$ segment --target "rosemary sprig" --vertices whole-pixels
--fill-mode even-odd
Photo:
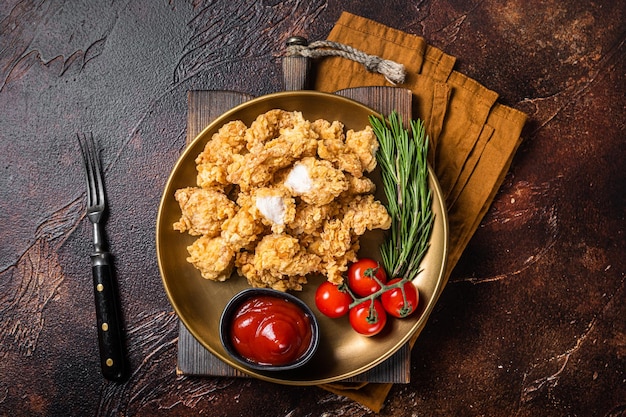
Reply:
[[[381,248],[382,263],[388,273],[393,277],[399,277],[412,280],[421,272],[420,264],[428,249],[434,217],[431,206],[432,196],[428,181],[428,166],[427,162],[428,146],[428,138],[425,134],[423,122],[419,119],[410,121],[411,133],[403,127],[401,116],[394,110],[387,118],[370,116],[370,123],[378,139],[380,146],[376,156],[382,172],[383,187],[387,200],[386,207],[392,219],[392,223],[386,239]]]

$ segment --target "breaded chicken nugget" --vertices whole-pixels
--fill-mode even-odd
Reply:
[[[348,183],[348,189],[339,196],[339,199],[346,199],[356,195],[363,194],[370,194],[376,192],[376,186],[374,182],[369,178],[364,176],[359,178],[355,177],[350,174],[346,174],[346,178]]]
[[[318,156],[322,159],[332,162],[335,167],[352,175],[357,178],[361,177],[364,171],[371,172],[376,166],[376,160],[375,155],[379,145],[374,133],[370,126],[360,131],[349,130],[345,136],[343,133],[343,125],[336,121],[331,124],[327,121],[323,120],[317,120],[312,124],[312,128],[317,132],[320,137],[318,147]]]
[[[360,161],[362,171],[370,172],[373,171],[377,164],[375,155],[379,147],[379,144],[371,126],[367,125],[364,129],[359,131],[349,130],[346,135],[346,147],[348,151],[357,155]]]
[[[283,187],[267,188],[257,188],[253,193],[253,199],[255,207],[259,214],[263,223],[271,228],[273,233],[283,233],[287,224],[292,222],[296,213],[296,206],[294,198],[290,196],[288,190]]]
[[[368,230],[378,229],[387,230],[391,225],[391,219],[385,207],[379,201],[375,200],[373,195],[370,194],[366,195],[358,195],[344,201],[341,211],[343,214],[342,222],[350,229],[355,236],[361,236]]]
[[[180,220],[173,225],[174,229],[183,232],[187,231],[191,236],[205,235],[212,237],[218,236],[221,230],[221,226],[224,221],[234,216],[236,211],[236,204],[220,191],[215,189],[206,189],[195,187],[188,187],[179,189],[175,193],[175,198],[178,202],[180,206],[182,214]]]
[[[336,217],[338,214],[339,205],[333,202],[323,205],[319,205],[309,204],[303,201],[296,204],[295,215],[292,221],[288,223],[288,227],[291,234],[303,240],[304,235],[318,236],[321,232],[324,223],[327,219]]]
[[[191,245],[187,247],[190,256],[186,259],[200,271],[203,278],[216,281],[224,281],[231,276],[234,265],[235,253],[225,241],[222,237],[211,238],[207,236],[202,236]]]
[[[274,109],[257,116],[245,133],[246,148],[251,152],[257,152],[264,147],[265,143],[277,137],[280,133],[282,129],[293,127],[297,123],[305,122],[301,112],[291,112],[280,109]]]
[[[228,185],[227,176],[227,166],[232,163],[233,155],[239,154],[245,148],[246,142],[244,136],[247,128],[243,122],[238,120],[229,122],[219,129],[206,144],[204,149],[197,157],[195,161],[197,165],[197,182],[198,186],[206,188],[215,187],[222,187]]]
[[[328,280],[336,284],[340,284],[342,280],[342,275],[348,268],[348,263],[356,261],[358,248],[358,240],[354,239],[349,225],[343,222],[339,219],[330,219],[324,223],[323,229],[318,238],[311,241],[308,246],[308,250],[317,255],[322,259],[321,268],[321,272],[325,274]]]
[[[221,236],[225,241],[229,245],[236,250],[253,248],[256,243],[264,233],[266,229],[263,225],[260,220],[254,218],[247,209],[241,209],[231,218],[226,220],[222,225]]]
[[[270,124],[261,124],[259,118],[254,122],[260,125],[253,131],[257,133],[251,134],[255,141],[249,153],[235,156],[227,169],[227,181],[239,185],[245,192],[255,187],[262,187],[270,185],[273,181],[273,177],[276,172],[291,165],[294,161],[303,157],[315,155],[317,148],[317,134],[310,129],[310,123],[302,118],[301,114],[291,117],[284,127],[277,127]],[[277,136],[269,140],[262,140],[256,137],[260,128],[261,131],[268,130]],[[285,119],[292,113],[282,112]],[[273,110],[267,113],[275,115]],[[279,121],[274,122],[280,125]]]
[[[335,121],[331,123],[325,120],[321,119],[316,121],[312,124],[312,128],[319,134],[318,149],[318,155],[321,159],[326,160],[331,162],[335,168],[346,172],[356,177],[362,176],[362,167],[358,156],[346,147],[345,142],[345,136],[343,130],[344,126],[341,122]]]
[[[332,151],[335,152],[340,151],[344,144],[345,139],[344,128],[344,124],[339,121],[333,121],[332,123],[324,119],[318,119],[311,123],[311,129],[317,133],[320,141],[327,142]]]
[[[243,252],[237,256],[236,265],[240,273],[247,278],[249,284],[255,287],[269,287],[283,291],[290,290],[302,290],[302,284],[307,282],[306,275],[319,270],[320,258],[313,254],[309,253],[300,246],[298,239],[286,234],[270,234],[263,237],[254,250],[254,254]]]
[[[348,190],[348,183],[343,172],[333,167],[329,161],[319,160],[313,157],[305,157],[296,163],[287,178],[284,184],[294,195],[300,196],[302,200],[310,204],[321,205],[328,204],[344,191]]]

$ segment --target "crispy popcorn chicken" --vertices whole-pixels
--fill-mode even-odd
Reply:
[[[322,205],[309,204],[303,201],[302,201],[296,205],[295,215],[292,221],[288,223],[288,227],[291,234],[302,239],[306,238],[300,235],[309,236],[316,236],[320,234],[325,221],[328,219],[336,217],[339,212],[339,205],[331,203],[330,204]]]
[[[319,256],[322,260],[322,267],[327,276],[328,280],[336,284],[340,284],[342,280],[342,273],[347,271],[349,262],[357,260],[358,240],[353,239],[350,226],[339,219],[335,218],[326,221],[322,230],[318,238],[313,240],[308,246],[309,251]]]
[[[255,187],[263,187],[270,184],[275,173],[283,168],[288,167],[296,160],[305,156],[314,156],[317,149],[317,134],[310,129],[310,123],[302,118],[301,113],[294,114],[286,112],[278,113],[270,111],[271,117],[259,116],[247,132],[249,153],[234,156],[232,163],[227,167],[227,180],[231,183],[239,185],[243,191],[247,191]],[[264,132],[272,136],[266,137],[258,137]]]
[[[249,204],[241,207],[233,217],[224,221],[221,227],[221,236],[229,247],[235,250],[250,249],[254,247],[255,242],[259,240],[266,230],[259,217],[255,215],[254,208]]]
[[[295,163],[293,169],[287,178],[284,185],[296,195],[300,196],[302,200],[310,204],[324,205],[329,203],[344,191],[347,191],[349,185],[343,172],[333,167],[331,163],[327,161],[317,159],[313,157],[306,157]]]
[[[319,270],[320,261],[319,257],[306,251],[300,246],[298,239],[286,234],[270,234],[263,237],[256,247],[253,254],[243,252],[237,259],[237,266],[241,274],[247,278],[251,286],[258,287],[269,287],[283,291],[290,290],[302,290],[302,284],[306,283],[306,275]]]
[[[359,178],[353,176],[349,174],[346,174],[346,178],[348,183],[348,189],[338,197],[345,199],[356,195],[363,194],[373,194],[376,190],[376,186],[373,181],[369,178],[364,176]]]
[[[205,235],[198,239],[191,245],[187,249],[190,255],[186,260],[199,269],[203,278],[216,281],[224,281],[231,276],[234,265],[235,254],[234,250],[230,248],[222,237],[211,238]]]
[[[351,130],[344,134],[344,125],[338,121],[317,120],[312,123],[304,119],[301,113],[275,109],[260,115],[247,127],[240,121],[228,122],[214,135],[196,159],[198,187],[189,187],[177,190],[175,196],[181,208],[181,219],[174,224],[174,229],[201,237],[188,247],[188,261],[196,267],[204,278],[221,281],[229,278],[235,268],[253,287],[268,287],[284,291],[301,289],[310,274],[324,274],[328,280],[337,284],[341,282],[349,264],[357,259],[360,237],[369,230],[390,228],[391,220],[384,206],[372,197],[376,185],[363,173],[372,171],[376,165],[375,153],[378,148],[378,143],[370,127],[358,132]]]
[[[324,119],[319,119],[311,123],[311,129],[318,134],[320,142],[329,143],[334,143],[336,147],[332,150],[337,151],[342,147],[345,140],[344,125],[341,121],[333,121],[332,123]]]
[[[292,222],[295,217],[296,211],[296,206],[294,198],[289,195],[288,191],[285,188],[279,187],[277,188],[259,188],[255,190],[253,198],[256,210],[260,214],[263,224],[270,226],[273,233],[282,233],[288,223]]]
[[[360,236],[368,230],[379,229],[387,230],[391,225],[391,219],[385,207],[379,201],[375,200],[373,195],[369,194],[367,195],[357,195],[347,201],[342,210],[343,215],[342,222],[351,229],[353,234]]]
[[[206,235],[210,237],[214,237],[220,234],[222,222],[234,216],[236,209],[236,205],[224,194],[217,190],[191,187],[176,190],[175,197],[181,207],[182,215],[179,221],[174,224],[174,229],[183,232],[187,231],[191,235],[195,236],[202,235]]]
[[[348,270],[349,264],[358,260],[357,253],[359,249],[359,243],[357,239],[353,244],[351,248],[342,255],[333,257],[329,256],[324,257],[322,264],[322,268],[328,280],[336,285],[340,285],[343,281],[345,273]]]
[[[262,148],[266,142],[277,137],[282,128],[293,127],[297,120],[304,121],[300,112],[290,112],[280,109],[273,109],[263,114],[259,115],[246,131],[244,137],[248,151],[255,152]]]
[[[318,146],[318,155],[321,159],[329,161],[338,169],[346,172],[358,177],[362,176],[361,164],[358,156],[348,150],[345,144],[345,136],[343,132],[343,124],[337,121],[331,123],[325,120],[318,120],[313,123],[312,127],[318,134],[320,138]]]
[[[349,130],[346,136],[343,135],[343,125],[339,122],[330,123],[324,120],[317,120],[312,124],[312,128],[317,132],[320,138],[318,148],[318,156],[322,159],[332,162],[335,167],[352,175],[357,178],[362,177],[364,171],[370,172],[376,167],[376,160],[375,156],[378,148],[378,142],[371,127],[367,126],[364,130],[359,131]]]
[[[349,130],[346,136],[346,147],[350,153],[351,152],[358,156],[363,171],[369,172],[373,171],[377,164],[375,156],[379,146],[379,144],[371,126],[367,125],[363,130],[359,131]]]
[[[195,161],[197,165],[197,185],[204,188],[217,187],[221,187],[229,185],[227,178],[227,166],[232,163],[233,156],[238,154],[245,148],[246,142],[244,136],[246,128],[245,124],[240,121],[233,121],[226,124],[215,133],[205,146],[204,150],[198,155]]]

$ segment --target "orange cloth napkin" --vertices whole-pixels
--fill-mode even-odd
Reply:
[[[445,277],[446,281],[490,205],[508,170],[515,152],[521,141],[520,133],[526,120],[526,114],[496,102],[498,95],[477,82],[454,70],[455,58],[427,44],[424,38],[406,33],[349,13],[344,12],[328,36],[328,40],[348,45],[372,55],[403,64],[407,73],[405,83],[399,86],[413,91],[415,101],[413,117],[424,121],[430,140],[429,160],[441,185],[448,211],[450,230],[449,254]],[[390,85],[382,75],[369,72],[360,64],[341,57],[327,57],[317,63],[315,90],[330,92],[352,87]],[[338,384],[322,384],[323,389],[354,399],[376,412],[380,411],[393,384]]]

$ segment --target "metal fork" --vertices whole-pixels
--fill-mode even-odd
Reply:
[[[117,298],[111,266],[110,252],[106,251],[102,226],[103,215],[106,209],[106,198],[99,155],[96,149],[92,134],[87,135],[80,133],[76,133],[79,143],[83,159],[87,182],[87,203],[86,214],[93,226],[93,235],[94,251],[91,255],[99,347],[101,367],[103,376],[111,381],[123,381],[126,377],[126,361],[122,336],[121,315]]]

